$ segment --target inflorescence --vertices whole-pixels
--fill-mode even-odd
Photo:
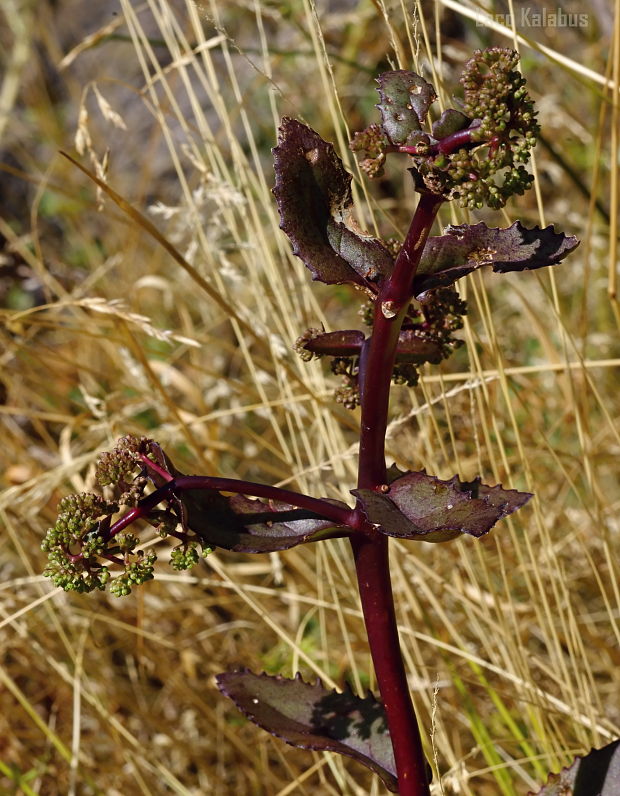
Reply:
[[[116,596],[128,595],[133,587],[152,579],[157,554],[144,551],[140,538],[136,534],[123,532],[126,526],[141,518],[155,528],[160,537],[170,536],[180,541],[180,545],[171,551],[170,564],[175,571],[189,569],[199,561],[200,555],[207,555],[212,549],[202,545],[193,533],[184,528],[173,493],[162,497],[163,509],[148,504],[148,485],[159,486],[172,478],[166,458],[158,444],[146,437],[125,436],[119,439],[115,448],[99,455],[95,475],[97,483],[113,496],[109,499],[91,492],[70,495],[60,500],[55,525],[47,531],[41,547],[48,554],[48,564],[43,573],[65,591],[88,592],[107,588]],[[134,515],[129,522],[112,521],[122,508],[133,507]]]
[[[525,87],[525,80],[517,69],[519,54],[514,50],[496,47],[476,52],[466,64],[460,80],[464,93],[460,110],[448,109],[433,124],[430,133],[422,129],[412,131],[404,144],[395,145],[381,126],[374,124],[354,136],[350,147],[361,156],[361,166],[371,178],[382,174],[386,155],[392,152],[406,152],[412,156],[414,164],[413,172],[418,190],[429,191],[450,200],[457,200],[462,207],[480,208],[485,205],[496,209],[504,206],[510,196],[524,193],[534,178],[524,168],[540,130],[532,102]]]
[[[426,115],[436,96],[434,88],[417,74],[403,71],[385,73],[378,78],[382,122],[355,134],[349,146],[359,155],[361,168],[372,178],[382,174],[387,154],[397,152],[409,154],[413,160],[412,174],[418,191],[437,195],[470,208],[501,208],[512,194],[521,194],[529,187],[533,179],[525,167],[539,132],[533,104],[525,88],[525,80],[517,69],[519,54],[514,50],[496,47],[477,51],[465,65],[460,81],[464,91],[459,109],[447,108],[432,125],[430,131],[422,129]],[[392,376],[394,383],[415,386],[418,381],[418,367],[425,362],[437,363],[450,355],[461,343],[452,333],[462,327],[466,306],[453,288],[432,289],[418,297],[419,308],[411,307],[403,325]],[[296,341],[295,350],[306,360],[326,355],[333,356],[331,371],[342,377],[342,384],[335,392],[335,399],[351,410],[359,404],[359,350],[336,350],[326,342],[330,336],[319,330],[309,329]],[[373,300],[366,303],[360,312],[366,325],[372,326],[375,309]],[[381,242],[387,251],[397,256],[401,244],[390,240]],[[348,348],[353,345],[354,337],[349,337]]]
[[[437,364],[448,357],[464,343],[452,334],[464,326],[463,316],[467,314],[467,304],[452,287],[442,287],[428,291],[419,298],[419,309],[411,305],[402,326],[401,335],[407,344],[397,356],[392,375],[393,384],[415,387],[419,379],[419,367],[426,362]],[[349,409],[354,409],[359,405],[360,395],[358,379],[359,373],[359,355],[324,354],[315,343],[325,336],[320,329],[309,328],[297,340],[293,348],[304,361],[331,355],[331,372],[342,377],[342,383],[334,392],[334,399]],[[366,326],[373,326],[374,303],[369,301],[360,306],[359,315]]]

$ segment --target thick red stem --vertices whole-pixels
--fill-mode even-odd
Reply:
[[[376,532],[368,535],[356,534],[351,539],[361,600],[371,653],[393,746],[400,794],[404,796],[430,796],[423,747],[417,720],[411,699],[400,648],[389,569],[387,537]],[[391,378],[400,330],[413,296],[413,281],[424,246],[442,201],[441,197],[423,193],[391,276],[382,287],[376,300],[373,334],[364,346],[360,362],[361,420],[358,488],[375,489],[385,483],[386,471],[384,447],[387,422]]]

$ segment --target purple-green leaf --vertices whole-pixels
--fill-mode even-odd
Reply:
[[[449,108],[442,112],[441,116],[432,124],[432,134],[435,139],[442,139],[458,131],[467,127],[472,121],[466,115],[455,109]]]
[[[497,521],[519,509],[531,498],[532,494],[504,489],[499,485],[491,487],[478,482],[461,482],[456,475],[445,482],[422,471],[402,473],[395,468],[390,472],[395,478],[380,491],[365,489],[352,490],[352,494],[357,497],[366,516],[384,534],[400,538],[433,542],[446,542],[464,533],[477,537],[486,534]]]
[[[276,180],[273,191],[278,205],[282,229],[290,239],[294,252],[310,270],[314,279],[329,284],[354,283],[373,289],[373,282],[391,271],[393,257],[380,242],[372,237],[359,235],[349,228],[352,203],[351,180],[333,146],[322,139],[315,131],[298,121],[284,117],[279,130],[278,146],[273,149]]]
[[[350,690],[343,693],[325,689],[321,683],[309,684],[304,682],[298,674],[294,680],[278,676],[260,675],[244,670],[220,674],[216,678],[218,686],[225,695],[232,699],[241,712],[252,722],[293,746],[311,750],[336,752],[354,758],[379,775],[390,792],[397,792],[397,781],[392,747],[383,706],[370,692],[363,699],[352,694]]]
[[[434,364],[438,364],[442,358],[441,348],[437,342],[423,339],[416,330],[408,329],[400,331],[396,352],[396,361],[418,364],[429,362]]]
[[[620,740],[617,740],[601,749],[593,750],[585,756],[578,756],[571,765],[557,774],[552,774],[545,785],[539,790],[535,792],[530,792],[529,796],[617,796],[620,792]]]
[[[411,134],[421,129],[430,106],[436,98],[435,89],[416,72],[402,70],[384,72],[378,78],[380,102],[377,106],[381,113],[383,130],[394,145],[403,145],[407,143]]]
[[[380,241],[370,236],[364,236],[356,234],[343,223],[338,221],[330,221],[327,226],[328,240],[334,251],[348,263],[358,275],[371,282],[375,282],[391,273],[394,261],[392,256]]]
[[[506,229],[489,228],[482,222],[472,226],[466,225],[448,226],[442,236],[430,237],[426,244],[414,282],[415,295],[418,296],[430,289],[453,284],[458,279],[483,266],[492,266],[494,272],[501,273],[536,269],[557,264],[579,245],[578,238],[555,232],[552,226],[541,229],[537,226],[529,230],[518,221]]]
[[[349,535],[350,529],[333,523],[309,511],[276,501],[255,500],[239,494],[227,497],[214,490],[189,490],[181,493],[176,500],[181,507],[181,520],[184,526],[200,536],[206,544],[237,552],[252,553],[264,553],[288,549],[300,544]]]
[[[302,348],[316,354],[332,356],[353,356],[358,355],[360,351],[365,338],[364,333],[358,330],[343,330],[318,334],[303,344]]]

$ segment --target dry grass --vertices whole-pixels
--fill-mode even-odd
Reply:
[[[338,147],[353,174],[360,175],[346,147],[348,130],[367,124],[374,103],[372,75],[389,65],[418,68],[450,87],[473,47],[511,42],[510,32],[476,26],[466,5],[451,1],[422,4],[416,21],[405,3],[211,2],[78,3],[7,0],[3,6],[5,69],[0,89],[2,286],[1,402],[3,491],[0,497],[1,550],[0,787],[4,794],[380,794],[383,787],[355,763],[292,749],[244,722],[214,687],[213,674],[239,664],[367,686],[370,667],[347,546],[339,541],[266,557],[213,555],[190,576],[163,575],[128,599],[58,594],[40,574],[45,561],[38,547],[61,495],[91,487],[94,458],[121,433],[147,433],[159,439],[182,470],[248,478],[346,499],[356,472],[356,417],[331,402],[332,383],[318,363],[303,364],[290,346],[306,325],[354,323],[357,303],[347,290],[314,285],[277,228],[269,151],[280,114],[303,118]],[[440,375],[429,371],[420,389],[396,394],[388,450],[400,465],[535,490],[537,500],[485,539],[438,546],[393,543],[395,581],[404,648],[429,753],[438,763],[435,794],[522,794],[575,753],[620,735],[618,527],[618,356],[615,287],[618,187],[620,20],[595,0],[576,9],[589,15],[588,28],[529,28],[519,46],[549,146],[537,148],[538,191],[512,204],[500,222],[551,223],[582,238],[582,245],[557,272],[468,279],[460,287],[471,303],[465,347]],[[362,224],[402,231],[415,199],[396,169],[381,187],[356,182]],[[82,173],[56,153],[76,147],[83,161],[156,226],[154,231],[98,192]],[[441,222],[468,220],[450,208]]]

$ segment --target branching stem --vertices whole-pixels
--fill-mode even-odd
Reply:
[[[113,524],[104,536],[107,541],[139,519],[147,518],[149,514],[160,503],[169,499],[176,493],[194,490],[210,490],[227,492],[265,498],[286,503],[311,512],[319,516],[332,521],[336,524],[356,528],[362,525],[363,521],[355,510],[329,501],[325,499],[315,498],[296,492],[268,485],[234,479],[205,476],[185,476],[171,477],[169,473],[162,471],[169,480],[155,491],[141,499],[138,505],[128,511]],[[149,459],[148,464],[153,465]]]
[[[416,155],[430,156],[438,154],[450,154],[461,148],[473,145],[477,146],[484,142],[482,142],[472,139],[472,133],[479,128],[480,124],[479,120],[475,120],[467,129],[457,131],[441,139],[435,143],[425,147],[421,147],[406,145],[394,145],[386,147],[386,152],[395,152]]]

